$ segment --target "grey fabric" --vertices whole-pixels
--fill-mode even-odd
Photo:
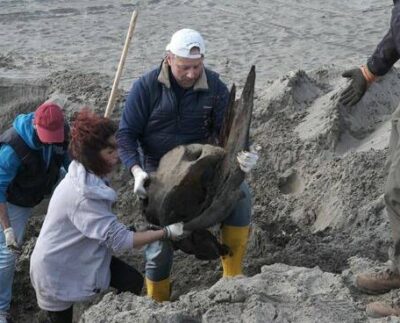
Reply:
[[[116,198],[116,194],[114,190],[106,185],[102,179],[87,171],[80,163],[73,161],[66,176],[57,187],[51,199],[46,217],[31,257],[31,263],[30,272],[32,284],[35,289],[40,308],[50,311],[57,311],[64,310],[69,307],[69,302],[85,300],[102,290],[108,288],[110,281],[110,264],[112,251],[119,252],[129,249],[133,247],[133,232],[126,228],[111,211],[111,207]]]
[[[391,135],[389,143],[389,153],[386,165],[386,169],[388,173],[384,191],[384,195],[387,213],[390,220],[392,233],[393,245],[389,250],[389,256],[392,262],[392,270],[400,274],[400,144],[399,140],[400,126],[400,105],[393,114],[392,117],[392,126]]]
[[[391,16],[390,27],[388,31],[384,37],[377,46],[373,54],[368,60],[367,65],[369,70],[375,75],[381,76],[386,74],[389,70],[396,62],[400,56],[400,2],[394,0],[394,5]]]

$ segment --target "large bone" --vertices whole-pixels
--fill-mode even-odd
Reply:
[[[224,119],[224,125],[221,134],[221,141],[224,145],[225,155],[214,178],[214,186],[217,187],[216,191],[216,195],[212,197],[212,201],[209,206],[199,215],[184,225],[185,230],[205,229],[222,221],[231,213],[235,206],[235,202],[242,198],[242,194],[239,188],[244,179],[244,174],[240,169],[236,157],[238,152],[248,149],[249,132],[253,107],[255,76],[255,68],[253,65],[248,76],[240,99],[236,101],[233,100],[235,93],[235,87],[232,86],[230,102],[227,112]]]

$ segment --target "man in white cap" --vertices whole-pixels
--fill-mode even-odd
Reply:
[[[219,78],[218,74],[204,67],[205,43],[200,33],[191,29],[181,29],[174,34],[166,48],[167,54],[160,66],[147,73],[134,83],[127,99],[117,134],[120,158],[135,178],[134,191],[140,198],[145,199],[147,194],[144,184],[148,177],[148,173],[156,170],[162,156],[176,146],[194,143],[216,143],[229,97],[229,92],[226,86]],[[234,276],[242,273],[242,262],[248,238],[251,209],[251,197],[247,186],[244,182],[241,187],[245,195],[237,204],[233,212],[223,221],[221,230],[222,242],[230,247],[232,253],[222,259],[224,276]],[[146,249],[146,283],[148,295],[158,301],[168,301],[170,294],[170,272],[172,264],[173,250],[171,243],[167,241],[159,241],[149,245]],[[241,169],[248,173],[255,165],[258,157],[256,153],[243,152],[238,159]]]

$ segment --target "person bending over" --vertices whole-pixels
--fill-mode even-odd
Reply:
[[[19,252],[23,241],[27,222],[32,213],[32,208],[39,204],[45,197],[49,196],[60,179],[65,173],[70,161],[67,150],[68,144],[68,126],[64,120],[64,115],[60,106],[52,102],[45,102],[38,107],[35,112],[18,115],[13,122],[12,126],[0,135],[0,282],[0,323],[5,323],[10,320],[9,312],[12,295],[12,286],[14,277],[16,256]]]
[[[139,295],[143,285],[143,277],[135,269],[112,255],[112,253],[141,247],[146,244],[163,239],[178,239],[183,233],[183,223],[173,224],[155,231],[133,232],[120,222],[112,211],[112,206],[118,195],[109,185],[107,177],[118,162],[117,148],[114,135],[117,127],[110,119],[98,116],[86,107],[76,115],[71,131],[70,153],[73,159],[65,177],[56,188],[50,202],[45,219],[31,257],[30,268],[31,281],[35,291],[39,307],[46,312],[49,321],[56,323],[72,322],[73,303],[90,299],[90,298],[111,286],[120,291],[129,291]]]

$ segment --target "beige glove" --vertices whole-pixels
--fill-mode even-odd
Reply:
[[[9,227],[3,231],[5,236],[6,241],[6,245],[12,252],[19,253],[21,252],[21,250],[16,240],[14,231],[12,227]]]
[[[140,166],[136,165],[132,167],[131,171],[135,181],[134,184],[134,193],[138,195],[140,199],[145,199],[147,196],[147,192],[144,186],[144,185],[146,181],[149,177],[148,173],[144,171],[143,170]]]

